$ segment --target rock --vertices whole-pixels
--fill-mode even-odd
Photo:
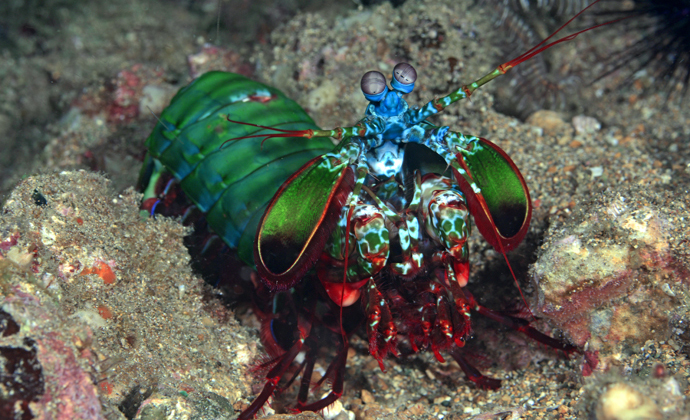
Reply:
[[[361,398],[363,403],[366,404],[371,404],[375,402],[375,399],[371,392],[368,391],[364,389],[361,392]]]
[[[536,313],[564,332],[573,343],[588,351],[584,372],[586,376],[594,366],[600,373],[622,364],[621,355],[639,351],[648,340],[684,339],[678,326],[690,321],[688,287],[690,280],[690,266],[687,250],[687,222],[690,218],[690,202],[687,198],[637,187],[603,193],[582,204],[566,222],[551,227],[532,271],[532,280],[538,293],[535,306]]]
[[[236,51],[206,43],[201,48],[198,52],[187,56],[187,61],[191,77],[196,78],[202,74],[211,71],[225,71],[237,73],[250,77],[254,74],[254,67],[245,61],[244,57]]]
[[[69,317],[59,305],[60,295],[41,286],[43,282],[27,267],[21,267],[6,257],[0,260],[0,316],[3,331],[0,340],[0,361],[4,367],[0,376],[3,386],[3,394],[0,400],[0,418],[51,418],[65,420],[77,418],[87,420],[105,419],[102,413],[96,384],[91,381],[91,368],[95,363],[95,355],[91,349],[94,337],[92,330],[77,319]]]
[[[547,110],[541,110],[536,112],[535,112],[528,117],[526,121],[529,124],[542,128],[546,134],[554,135],[564,130],[567,126],[567,124],[559,113]]]
[[[188,253],[181,240],[188,230],[170,218],[141,219],[139,213],[140,195],[131,189],[120,195],[113,193],[109,181],[100,175],[79,171],[26,178],[13,190],[0,215],[0,315],[5,331],[0,338],[0,357],[4,358],[5,375],[2,379],[8,393],[17,397],[8,404],[0,404],[0,418],[13,418],[29,408],[37,418],[72,419],[102,419],[107,411],[109,418],[133,418],[144,401],[154,393],[193,419],[230,418],[235,415],[233,404],[243,402],[242,397],[252,395],[248,385],[240,376],[256,353],[256,337],[242,328],[222,304],[209,296],[206,284],[191,273]],[[162,412],[151,405],[145,412]]]
[[[580,405],[591,407],[592,417],[597,420],[664,419],[678,419],[687,420],[689,411],[683,389],[687,389],[687,383],[685,379],[678,380],[673,376],[659,376],[642,374],[624,378],[614,374],[602,374],[590,379],[581,391]]]
[[[597,420],[616,420],[641,419],[661,419],[662,417],[658,407],[649,399],[633,388],[629,385],[622,383],[616,383],[608,388],[601,396],[596,409],[596,416]]]
[[[178,90],[178,88],[166,83],[162,83],[159,85],[147,85],[142,88],[142,96],[139,101],[139,112],[140,114],[149,112],[159,116]]]
[[[577,135],[592,134],[600,130],[601,128],[601,123],[595,118],[582,115],[577,116],[573,117],[572,122],[573,127]]]

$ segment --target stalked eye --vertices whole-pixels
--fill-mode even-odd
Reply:
[[[394,68],[393,73],[395,80],[401,83],[406,85],[415,83],[417,76],[416,71],[413,66],[407,63],[398,63]]]
[[[381,73],[377,71],[370,71],[365,73],[361,80],[361,89],[365,95],[377,95],[383,92],[387,88],[385,76]]]

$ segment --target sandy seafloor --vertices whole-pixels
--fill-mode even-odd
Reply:
[[[495,23],[495,10],[485,5],[454,1],[408,1],[397,9],[388,3],[364,8],[316,3],[279,26],[275,17],[265,23],[249,15],[245,2],[225,3],[220,34],[215,31],[215,2],[113,0],[77,6],[45,0],[29,3],[41,12],[14,9],[16,24],[5,26],[0,52],[0,143],[3,151],[0,187],[4,193],[0,229],[3,310],[22,328],[0,339],[0,348],[33,348],[44,373],[44,394],[31,396],[33,418],[234,418],[262,387],[248,370],[261,351],[251,314],[243,309],[240,323],[224,301],[192,271],[181,238],[187,232],[172,220],[141,221],[136,207],[140,196],[133,190],[147,137],[156,120],[141,104],[142,85],[156,87],[148,104],[159,113],[162,100],[191,79],[190,72],[216,68],[247,72],[259,80],[278,87],[304,107],[321,127],[354,124],[366,105],[359,88],[360,75],[375,68],[387,74],[402,56],[415,66],[420,79],[407,102],[418,105],[477,78],[499,63],[500,47],[510,39]],[[548,317],[536,326],[599,350],[599,366],[583,364],[583,355],[568,359],[503,328],[478,320],[469,350],[484,374],[505,380],[498,391],[482,391],[466,380],[456,363],[439,364],[429,353],[387,362],[388,372],[380,372],[362,337],[353,337],[342,404],[347,411],[332,413],[339,418],[549,419],[689,418],[688,311],[688,187],[690,179],[690,115],[685,98],[666,97],[651,74],[638,73],[633,84],[621,84],[627,73],[619,71],[591,85],[609,54],[639,35],[612,28],[589,33],[548,53],[552,79],[568,81],[567,107],[558,114],[537,114],[527,122],[493,111],[500,98],[492,84],[433,120],[438,124],[493,140],[513,158],[528,183],[534,205],[533,221],[526,242],[509,256],[526,294]],[[546,306],[549,273],[560,268],[576,279],[606,277],[596,258],[622,266],[614,271],[623,292],[607,289],[577,308],[576,321]],[[470,288],[485,305],[499,310],[516,296],[502,258],[474,234]],[[556,252],[576,237],[586,252],[578,264],[569,264]],[[613,388],[628,404],[625,418],[609,406]],[[2,398],[11,399],[12,371],[5,362]],[[223,50],[216,55],[202,45],[218,37]],[[118,279],[113,283],[97,267],[107,264]],[[48,205],[36,206],[35,190],[43,195]],[[275,402],[278,410],[291,402],[286,398]],[[640,248],[655,253],[620,254]],[[50,361],[51,353],[65,358]]]

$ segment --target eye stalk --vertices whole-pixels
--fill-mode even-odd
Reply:
[[[393,89],[400,91],[406,94],[411,92],[414,88],[414,84],[417,78],[417,73],[413,66],[407,63],[398,63],[394,68],[393,73],[393,77],[391,81],[391,85]]]
[[[388,85],[387,87],[385,76],[381,73],[377,71],[369,71],[362,76],[361,83],[361,88],[364,95],[369,102],[378,102],[382,100],[388,91]]]

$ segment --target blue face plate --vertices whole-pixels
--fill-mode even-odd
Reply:
[[[404,154],[404,147],[387,140],[383,145],[371,150],[367,155],[367,163],[373,175],[382,179],[389,178],[401,172]]]

